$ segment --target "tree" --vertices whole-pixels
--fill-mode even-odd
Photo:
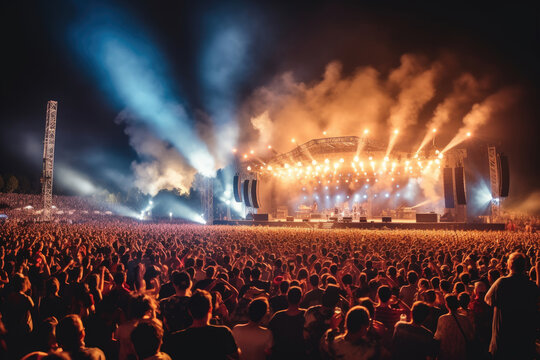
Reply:
[[[4,180],[1,174],[0,176],[0,193],[4,188],[4,184],[5,186]]]
[[[13,175],[9,177],[6,185],[5,186],[5,192],[10,193],[14,192],[19,187],[19,183],[18,179],[14,176]]]

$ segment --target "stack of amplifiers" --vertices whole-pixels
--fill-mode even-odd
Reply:
[[[439,220],[439,215],[436,213],[417,213],[416,216],[416,222],[437,223]]]

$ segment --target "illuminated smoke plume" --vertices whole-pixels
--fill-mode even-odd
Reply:
[[[250,147],[263,148],[270,144],[275,148],[284,151],[291,148],[291,138],[295,139],[297,144],[316,138],[322,138],[324,130],[329,136],[341,136],[360,135],[366,127],[373,131],[386,117],[388,108],[391,104],[391,100],[379,80],[379,73],[372,67],[361,68],[349,77],[343,77],[340,62],[332,62],[327,66],[322,80],[313,84],[308,84],[295,81],[291,73],[286,73],[278,77],[268,86],[257,89],[243,110],[247,113],[245,121],[252,125],[243,127],[254,129],[250,132],[243,134],[241,141],[250,142]]]
[[[388,122],[391,128],[391,133],[386,155],[388,156],[392,150],[401,131],[413,124],[417,123],[419,113],[425,104],[433,98],[435,91],[434,80],[440,66],[437,62],[427,69],[422,66],[418,58],[414,56],[406,54],[401,57],[401,66],[392,72],[389,77],[389,84],[397,86],[400,90],[397,102],[392,108]]]
[[[426,125],[426,134],[417,152],[417,153],[421,151],[425,145],[435,137],[437,131],[440,131],[441,126],[449,122],[462,107],[470,103],[479,97],[481,89],[481,85],[475,77],[469,73],[464,73],[454,82],[452,93],[445,98],[441,103],[437,105],[432,118]]]
[[[483,102],[474,104],[471,110],[463,119],[463,126],[459,129],[457,134],[446,146],[442,152],[446,152],[464,141],[483,125],[487,123],[491,118],[501,111],[505,110],[510,104],[514,102],[517,96],[517,90],[513,88],[507,88],[487,97]]]
[[[122,112],[117,119],[117,122],[124,122],[126,125],[125,131],[129,138],[130,144],[137,153],[141,161],[132,163],[132,168],[134,172],[134,185],[144,193],[154,196],[161,190],[172,190],[176,189],[181,194],[185,194],[189,193],[192,182],[197,171],[193,168],[177,149],[170,144],[154,136],[144,127],[133,122],[133,118],[129,116],[126,112]]]

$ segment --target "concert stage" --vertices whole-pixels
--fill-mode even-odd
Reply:
[[[394,230],[468,230],[495,231],[505,230],[505,225],[501,223],[490,224],[484,223],[445,222],[430,223],[401,220],[396,222],[383,222],[379,219],[374,219],[367,222],[360,222],[356,221],[350,222],[337,222],[322,220],[318,220],[302,221],[297,219],[293,221],[278,220],[268,221],[236,220],[214,220],[213,225],[250,226],[286,227],[293,228],[330,229],[366,229],[379,230],[383,229]]]

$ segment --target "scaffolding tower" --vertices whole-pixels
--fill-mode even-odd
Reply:
[[[47,104],[46,123],[44,139],[43,162],[43,170],[41,179],[43,202],[43,216],[44,220],[50,220],[52,205],[53,176],[54,160],[55,139],[56,129],[57,101],[50,100]]]
[[[213,223],[214,212],[213,203],[213,178],[207,177],[203,177],[201,180],[201,203],[203,211],[204,220],[206,221],[206,224],[212,225]]]
[[[500,198],[499,187],[500,181],[499,177],[498,164],[499,164],[497,151],[495,146],[488,146],[488,156],[489,164],[490,180],[491,194],[492,198],[490,206],[491,206],[491,213],[492,219],[497,218],[500,214]]]

